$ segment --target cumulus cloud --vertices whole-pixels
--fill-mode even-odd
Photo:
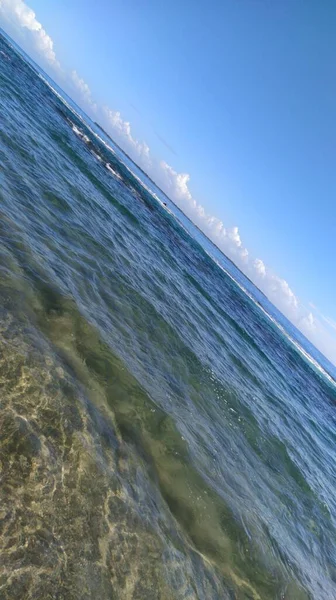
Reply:
[[[179,201],[187,205],[189,204],[193,208],[197,207],[188,188],[188,185],[190,178],[189,174],[185,173],[178,173],[169,165],[164,160],[159,163],[160,169],[158,176],[159,182],[163,190],[174,199]]]
[[[93,100],[90,88],[88,84],[84,80],[84,79],[79,76],[76,70],[71,71],[71,81],[75,90],[79,93],[81,100],[85,102],[89,107],[95,111],[97,110],[97,106]]]
[[[253,265],[254,263],[254,266],[256,273],[262,277],[265,277],[266,273],[266,268],[264,262],[260,259],[255,259]]]
[[[150,149],[146,143],[138,141],[133,135],[131,131],[130,122],[123,119],[119,111],[115,111],[106,106],[103,108],[101,116],[107,129],[113,134],[117,137],[117,141],[120,142],[125,149],[131,156],[134,159],[144,168],[149,168],[151,164],[150,153]]]
[[[311,311],[302,319],[301,324],[301,326],[305,329],[309,331],[315,329],[316,325],[315,319]]]
[[[249,259],[249,253],[247,249],[246,248],[242,248],[240,254],[241,259],[244,263],[248,261]]]
[[[33,50],[38,56],[55,68],[59,68],[59,66],[54,49],[53,41],[42,26],[42,24],[38,21],[34,12],[23,0],[0,0],[0,17],[3,24],[10,34],[16,37],[18,36],[19,40],[27,51]]]
[[[290,287],[287,281],[283,279],[278,276],[271,273],[266,273],[265,277],[266,283],[266,291],[269,287],[269,292],[271,297],[276,304],[280,303],[290,309],[294,309],[294,310],[298,308],[298,300],[294,293]]]
[[[162,189],[185,213],[197,226],[201,228],[212,241],[232,259],[241,266],[247,264],[249,255],[248,251],[243,245],[238,227],[226,227],[221,219],[207,213],[204,207],[195,200],[189,188],[190,175],[186,173],[178,173],[174,168],[164,161],[162,161],[155,167],[155,173],[151,173],[153,177]]]
[[[240,236],[239,231],[237,226],[234,226],[233,228],[229,230],[228,235],[229,239],[239,248],[241,248],[242,244],[242,242]]]

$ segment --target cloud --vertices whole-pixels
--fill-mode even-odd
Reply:
[[[122,143],[122,145],[131,156],[134,159],[144,168],[149,168],[151,164],[150,154],[150,150],[148,146],[145,142],[140,142],[132,135],[130,123],[122,119],[120,111],[115,111],[106,106],[105,106],[101,112],[101,116],[105,126],[108,131],[112,129],[114,134],[117,138],[117,141]]]
[[[266,273],[266,268],[264,262],[260,259],[255,259],[254,262],[254,267],[257,274],[262,277],[265,277]]]
[[[5,29],[9,30],[10,34],[16,37],[15,34],[19,35],[19,40],[28,51],[32,49],[36,53],[46,62],[56,68],[60,66],[56,58],[53,41],[36,18],[34,11],[30,8],[21,0],[0,0],[0,17]]]
[[[197,207],[188,188],[188,185],[190,178],[189,174],[185,173],[178,173],[169,165],[164,160],[159,163],[160,170],[158,173],[159,182],[164,191],[175,200],[179,201],[186,206],[190,205],[193,208]]]
[[[188,173],[178,173],[174,168],[164,161],[162,161],[158,164],[153,163],[155,171],[152,169],[151,175],[162,189],[185,213],[198,227],[200,227],[213,242],[233,260],[240,266],[244,266],[248,261],[249,254],[247,249],[243,245],[238,227],[226,227],[221,219],[207,213],[204,207],[195,200],[189,188],[190,176]]]
[[[85,102],[92,110],[97,110],[97,105],[94,103],[89,85],[84,81],[84,79],[79,76],[76,70],[71,71],[71,81],[75,90],[79,93],[81,100]]]
[[[154,159],[146,142],[140,142],[132,132],[130,122],[122,117],[121,113],[106,106],[98,107],[94,100],[89,86],[75,69],[68,72],[62,69],[57,59],[52,38],[48,35],[32,9],[22,0],[0,0],[0,22],[4,29],[27,51],[53,71],[53,76],[66,88],[77,97],[79,104],[100,122],[122,147],[156,182],[187,215],[226,255],[234,261],[287,317],[323,352],[336,364],[336,341],[335,337],[336,323],[331,319],[321,314],[312,302],[309,309],[304,308],[286,280],[273,273],[261,259],[252,257],[244,245],[238,227],[225,225],[221,219],[207,213],[206,209],[195,200],[190,188],[190,175],[184,172],[180,173],[166,162]]]
[[[315,319],[312,313],[313,312],[309,312],[302,320],[301,323],[301,327],[309,331],[315,329],[316,325]]]
[[[313,308],[315,314],[318,318],[319,320],[323,322],[324,326],[326,326],[333,334],[336,330],[336,321],[328,316],[324,315],[314,304],[310,302],[309,304],[311,308]]]
[[[234,226],[230,231],[229,229],[228,235],[229,239],[239,248],[242,246],[242,242],[240,236],[239,231],[237,226]]]
[[[269,291],[270,295],[276,304],[283,304],[291,309],[297,309],[299,304],[298,300],[294,293],[290,287],[287,281],[283,279],[278,276],[273,274],[266,271],[265,277],[266,285],[266,291]]]

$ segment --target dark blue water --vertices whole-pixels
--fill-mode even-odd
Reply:
[[[328,599],[336,598],[336,500],[335,493],[336,391],[333,368],[270,304],[264,296],[240,273],[73,103],[42,73],[4,39],[0,38],[0,432],[0,546],[0,598],[69,599]]]

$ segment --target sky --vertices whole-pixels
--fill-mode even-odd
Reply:
[[[132,157],[184,211],[266,294],[277,307],[331,360],[336,364],[336,78],[336,3],[332,0],[220,0],[196,1],[112,0],[0,0],[0,26],[68,92],[92,118],[100,122]]]

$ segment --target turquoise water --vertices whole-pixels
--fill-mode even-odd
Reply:
[[[0,599],[250,599],[323,600],[336,598],[336,500],[335,493],[336,391],[333,368],[277,312],[259,292],[238,272],[85,116],[22,57],[0,37],[0,387]]]

